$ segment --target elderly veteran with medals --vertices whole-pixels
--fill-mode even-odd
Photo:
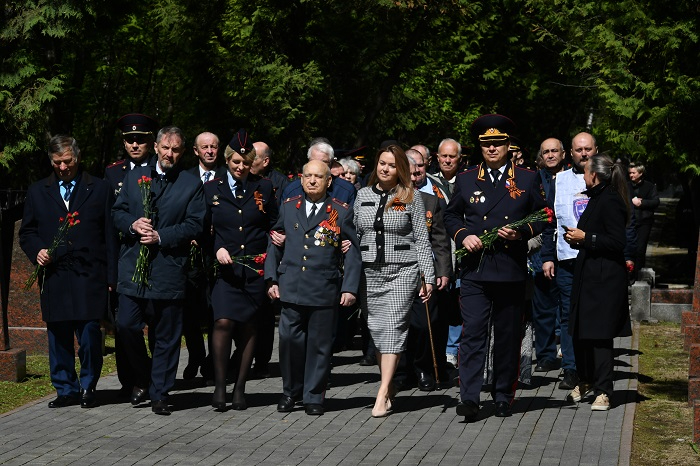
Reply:
[[[270,241],[265,268],[265,278],[268,283],[268,296],[272,299],[281,299],[282,309],[279,324],[279,356],[283,387],[283,395],[277,406],[278,412],[291,412],[296,402],[303,401],[306,415],[322,415],[327,378],[329,373],[334,331],[338,314],[338,305],[349,306],[355,302],[360,280],[361,263],[358,241],[353,219],[353,211],[351,206],[328,195],[327,190],[332,180],[328,164],[313,159],[304,166],[301,181],[304,194],[285,199],[280,208],[279,218],[273,229],[287,234],[283,248]],[[342,252],[341,243],[347,239],[352,244],[346,253]]]
[[[515,166],[508,159],[509,136],[515,129],[514,122],[501,115],[483,115],[472,124],[472,132],[478,138],[484,162],[458,175],[453,194],[444,215],[447,232],[458,246],[465,248],[468,253],[461,261],[461,275],[460,304],[463,322],[459,356],[460,400],[456,413],[472,421],[477,417],[483,380],[487,339],[490,318],[494,325],[494,372],[492,390],[496,417],[510,417],[518,373],[527,263],[527,240],[539,233],[544,226],[542,222],[528,223],[514,229],[504,226],[521,219],[546,206],[536,172]],[[499,226],[498,239],[489,247],[485,247],[479,236]]]
[[[278,210],[273,187],[269,179],[263,179],[249,173],[256,154],[252,141],[245,130],[241,129],[233,137],[224,154],[228,171],[224,178],[217,178],[204,185],[207,208],[205,231],[212,231],[213,251],[218,263],[216,276],[211,297],[213,312],[212,352],[213,356],[215,383],[212,406],[219,411],[226,410],[226,380],[234,330],[237,334],[236,343],[241,353],[241,359],[231,407],[236,410],[246,410],[245,385],[255,348],[256,326],[256,314],[267,298],[265,285],[262,275],[262,264],[267,247],[269,230],[277,219]]]

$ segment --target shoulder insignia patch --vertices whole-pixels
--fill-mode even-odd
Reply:
[[[334,198],[333,197],[332,202],[346,209],[350,208],[348,207],[350,206],[346,203],[337,199],[338,198]]]
[[[299,195],[287,198],[284,201],[284,203],[286,203],[298,200],[302,198],[302,196],[301,194]]]
[[[127,161],[124,159],[117,161],[107,166],[106,168],[111,168],[119,166],[124,164]]]

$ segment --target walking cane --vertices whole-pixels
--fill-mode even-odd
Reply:
[[[439,386],[440,382],[438,373],[438,369],[435,350],[434,346],[432,330],[431,319],[428,302],[426,300],[425,304],[428,327],[430,346],[432,354],[433,363],[435,374],[435,378],[437,386]],[[421,273],[421,277],[422,289],[424,294],[427,292],[425,278],[424,274]]]

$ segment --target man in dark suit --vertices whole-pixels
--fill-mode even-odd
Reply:
[[[41,301],[42,318],[47,324],[51,381],[59,396],[48,404],[51,409],[80,403],[84,409],[96,406],[95,390],[102,366],[102,336],[99,320],[104,317],[107,304],[108,289],[116,284],[115,243],[110,213],[113,200],[108,182],[80,170],[80,152],[76,142],[71,136],[57,135],[50,140],[48,153],[55,172],[47,178],[31,185],[27,193],[23,219],[19,234],[20,245],[30,260],[44,268],[44,275],[38,278]],[[68,228],[65,238],[51,254],[49,250],[60,225],[69,215],[75,214],[75,225]],[[79,378],[75,370],[74,335],[78,338],[81,369]]]
[[[337,199],[350,205],[354,205],[356,195],[356,191],[353,185],[345,179],[338,177],[331,177],[332,182],[327,190],[330,197]],[[334,160],[334,151],[331,145],[323,141],[313,143],[306,154],[309,161],[316,160],[323,162],[330,168]],[[290,183],[283,191],[280,201],[285,201],[286,199],[300,195],[303,195],[302,180],[298,179]]]
[[[272,299],[280,299],[282,303],[279,331],[280,368],[283,382],[283,395],[277,406],[278,412],[291,412],[296,401],[303,400],[307,415],[321,415],[324,411],[323,404],[332,353],[333,335],[339,305],[350,306],[355,302],[360,282],[361,259],[356,231],[353,222],[353,211],[351,206],[329,196],[326,191],[331,182],[329,167],[321,161],[313,160],[304,165],[302,180],[304,194],[283,201],[274,230],[284,230],[287,239],[283,248],[270,243],[265,268],[265,277],[268,282],[268,296]],[[351,247],[344,255],[341,250],[341,243],[344,239],[350,241]]]
[[[459,356],[460,390],[461,400],[457,407],[457,414],[471,420],[477,417],[485,363],[485,350],[490,317],[494,324],[494,372],[492,394],[495,404],[495,415],[501,417],[510,416],[518,374],[522,321],[527,271],[527,240],[542,231],[542,222],[530,223],[514,229],[503,226],[523,218],[546,205],[535,172],[517,167],[508,161],[509,134],[513,133],[515,126],[511,120],[501,115],[484,115],[473,122],[472,131],[478,138],[484,162],[458,175],[452,197],[445,213],[446,229],[458,246],[466,249],[469,253],[462,261],[460,300],[463,325]],[[498,239],[489,247],[483,244],[479,236],[493,229],[498,228]]]
[[[201,247],[201,240],[193,240],[190,255],[185,303],[183,309],[183,334],[188,351],[188,363],[183,372],[183,380],[194,379],[201,367],[203,376],[208,380],[213,380],[213,368],[209,362],[205,363],[206,357],[205,345],[201,326],[204,321],[210,329],[212,324],[210,317],[211,291],[207,278],[207,266],[210,262],[203,254]],[[186,171],[198,177],[203,183],[226,176],[226,169],[223,165],[218,163],[219,137],[211,132],[202,132],[195,138],[193,150],[198,162],[197,166],[191,168]]]
[[[131,404],[138,405],[150,394],[152,410],[157,414],[168,415],[172,411],[167,401],[168,392],[174,384],[178,362],[182,329],[182,307],[186,284],[186,268],[191,242],[202,233],[205,208],[202,184],[198,177],[181,170],[178,165],[185,150],[185,139],[180,129],[173,126],[162,128],[156,137],[155,148],[158,159],[155,167],[138,167],[128,173],[112,211],[115,226],[124,237],[120,255],[118,280],[119,302],[118,329],[125,342],[128,360],[141,372],[136,374],[136,384],[132,393]],[[142,332],[146,317],[153,328],[154,344],[152,368],[150,373],[143,371],[147,357]],[[140,279],[137,265],[143,254],[142,246],[148,247],[147,262]],[[144,211],[144,196],[147,200],[147,211]],[[150,183],[150,188],[146,189],[144,183]]]
[[[117,127],[121,130],[126,157],[106,167],[104,177],[110,185],[115,200],[122,187],[126,174],[136,166],[154,166],[156,160],[152,153],[155,136],[159,124],[149,116],[135,113],[123,115],[117,122]],[[118,378],[123,387],[119,391],[119,397],[129,397],[133,391],[135,369],[131,367],[125,354],[122,340],[115,324],[115,356]],[[112,322],[116,323],[118,311],[118,298],[116,289],[110,292],[110,309]],[[148,367],[143,369],[150,372],[150,357],[145,361]],[[119,257],[115,257],[116,262]],[[115,229],[115,235],[118,235]]]

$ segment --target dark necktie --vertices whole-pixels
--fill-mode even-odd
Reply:
[[[494,189],[497,185],[500,177],[500,171],[495,169],[493,169],[491,170],[491,174],[493,181],[493,185]]]
[[[312,207],[311,210],[308,216],[309,219],[313,218],[316,212],[317,206],[315,203],[311,205],[313,206]]]
[[[71,182],[67,182],[63,181],[62,184],[65,190],[63,197],[64,201],[66,201],[66,202],[70,200],[71,192],[73,186]]]

